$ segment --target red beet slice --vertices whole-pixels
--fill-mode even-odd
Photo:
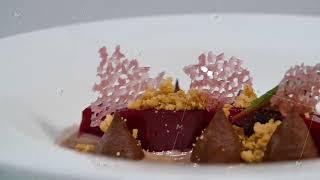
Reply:
[[[229,120],[225,116],[224,112],[221,110],[219,110],[211,121],[209,125],[201,136],[198,140],[192,152],[191,159],[192,162],[201,163],[236,163],[241,161],[240,155],[241,149],[241,145],[238,137],[235,133]]]
[[[105,155],[109,156],[135,160],[140,160],[144,158],[144,154],[142,149],[141,146],[137,146],[138,142],[134,139],[132,135],[129,131],[125,122],[121,118],[119,114],[115,113],[113,120],[110,126],[106,132],[98,142],[96,152],[99,154]]]
[[[306,124],[309,129],[312,136],[317,147],[319,152],[320,152],[320,120],[319,122],[320,118],[320,115],[311,115],[311,118],[308,118],[304,117],[304,120]],[[316,121],[311,119],[319,119]]]
[[[244,123],[244,118],[240,119],[236,120],[238,121],[233,121],[233,117],[240,113],[245,109],[243,108],[233,107],[232,106],[229,110],[230,115],[229,115],[228,119],[232,122],[230,123],[240,126],[241,128]]]
[[[214,114],[214,111],[200,110],[172,111],[164,110],[125,110],[120,112],[121,116],[127,119],[127,124],[130,129],[138,129],[138,138],[141,142],[143,148],[147,150],[152,151],[179,150],[183,151],[191,149],[196,137],[200,135],[203,129],[208,125]]]
[[[92,134],[97,136],[101,136],[105,133],[100,130],[99,126],[95,127],[91,127],[90,125],[91,121],[91,118],[92,112],[90,107],[88,107],[82,111],[82,119],[79,130],[79,133],[85,133]]]
[[[127,124],[130,131],[133,129],[138,129],[138,138],[141,142],[143,149],[151,151],[179,150],[183,151],[191,149],[196,137],[200,135],[203,129],[207,126],[214,115],[214,111],[200,110],[175,111],[159,110],[158,111],[152,110],[134,110],[124,109],[119,111],[120,115],[127,120]],[[92,112],[88,106],[83,112],[82,120],[79,131],[81,133],[87,133],[99,136],[102,136],[103,134],[99,127],[91,127],[90,125]]]
[[[318,153],[312,137],[308,135],[308,129],[306,125],[303,120],[297,112],[290,112],[288,116],[283,120],[281,125],[277,128],[268,144],[265,154],[264,160],[269,161],[295,160],[301,159],[314,158],[318,156]]]

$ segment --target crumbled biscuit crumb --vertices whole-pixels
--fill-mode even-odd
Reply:
[[[132,135],[136,140],[138,136],[138,129],[133,129],[132,131]]]
[[[304,114],[307,119],[310,119],[311,117],[309,112],[308,112]]]
[[[200,137],[201,141],[204,137],[202,134]]]
[[[233,126],[236,133],[239,137],[241,143],[243,147],[243,151],[240,153],[241,157],[244,161],[249,163],[260,162],[262,161],[264,156],[264,152],[266,151],[266,148],[272,136],[272,135],[276,129],[281,123],[281,121],[275,121],[271,118],[268,123],[264,124],[259,123],[261,122],[256,122],[254,125],[254,134],[253,134],[249,137],[245,136],[242,128],[235,126]]]
[[[99,128],[100,126],[101,131],[106,132],[109,127],[110,126],[113,119],[113,116],[111,115],[107,115],[105,119],[101,122]]]
[[[76,150],[80,152],[89,153],[91,153],[95,151],[95,146],[91,144],[84,144],[78,143],[80,144],[76,144],[74,148]]]
[[[230,111],[229,111],[233,106],[230,104],[224,104],[223,109],[223,111],[226,117],[229,117],[230,113]]]
[[[129,104],[128,107],[130,109],[135,109],[139,110],[144,109],[169,110],[173,111],[180,110],[203,109],[205,109],[205,105],[201,97],[199,92],[195,90],[191,90],[186,93],[182,90],[175,92],[175,88],[172,82],[172,78],[167,78],[160,84],[159,89],[150,88],[145,91],[141,98],[139,98],[135,101]]]
[[[140,140],[136,141],[138,142],[137,145],[140,146],[141,146],[141,141]]]
[[[252,87],[248,85],[245,85],[243,91],[241,91],[239,95],[236,98],[234,103],[232,104],[224,104],[223,109],[224,112],[226,117],[229,117],[230,113],[230,109],[233,107],[241,108],[245,108],[249,106],[250,106],[251,102],[257,98],[257,96],[254,91]]]
[[[245,85],[243,91],[241,91],[241,93],[236,98],[234,105],[236,107],[242,108],[246,108],[246,107],[250,106],[251,102],[257,98],[257,96],[254,91],[252,87],[253,86]]]

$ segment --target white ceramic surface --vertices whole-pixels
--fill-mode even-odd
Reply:
[[[20,174],[26,174],[31,177],[78,179],[177,179],[177,177],[187,179],[212,179],[216,178],[233,179],[246,179],[250,178],[269,179],[319,179],[320,160],[271,164],[263,164],[254,166],[242,165],[218,165],[197,167],[168,165],[137,162],[117,161],[106,158],[98,158],[73,152],[59,147],[53,142],[64,128],[79,123],[82,109],[88,105],[94,98],[91,88],[95,80],[95,71],[99,61],[97,52],[99,48],[104,45],[111,49],[119,43],[128,57],[138,58],[143,65],[151,65],[153,74],[160,71],[164,70],[180,79],[183,87],[187,87],[188,81],[181,68],[185,65],[196,62],[199,54],[211,50],[216,53],[223,52],[229,57],[234,56],[244,60],[245,66],[249,68],[253,74],[255,86],[260,94],[274,86],[280,79],[289,66],[298,63],[314,64],[320,60],[320,18],[299,16],[257,15],[223,14],[216,15],[204,14],[177,16],[151,17],[106,21],[51,29],[0,39],[0,105],[1,123],[0,140],[1,144],[0,157],[0,176],[7,173]]]

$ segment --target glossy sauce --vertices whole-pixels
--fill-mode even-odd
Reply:
[[[95,145],[99,142],[100,137],[89,134],[84,133],[80,135],[78,135],[78,127],[72,127],[65,130],[57,141],[57,143],[63,147],[77,151],[74,148],[76,144],[90,144]],[[191,151],[183,152],[175,150],[171,150],[173,151],[154,152],[150,152],[144,151],[145,157],[142,161],[153,161],[167,163],[179,163],[183,164],[190,163],[190,159]]]

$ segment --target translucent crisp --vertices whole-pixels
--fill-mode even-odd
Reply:
[[[250,75],[249,71],[243,68],[241,60],[240,60],[232,56],[229,60],[225,59],[224,54],[221,54],[217,56],[210,52],[207,54],[209,55],[201,54],[198,59],[198,64],[189,65],[184,67],[184,71],[191,79],[191,83],[190,88],[202,91],[204,95],[203,99],[207,101],[208,108],[213,108],[224,104],[233,102],[235,98],[238,94],[245,84],[251,85],[252,84]]]
[[[319,101],[320,91],[320,63],[313,66],[307,66],[303,64],[292,67],[286,72],[284,77],[280,83],[278,90],[271,100],[271,104],[278,107],[280,111],[283,115],[287,115],[291,111],[300,112],[298,113],[303,114],[306,112],[315,112],[316,105]]]
[[[160,73],[156,78],[149,78],[149,67],[140,67],[136,59],[128,60],[125,56],[120,50],[120,46],[116,46],[115,50],[111,56],[108,55],[106,47],[102,47],[99,51],[101,61],[97,69],[97,75],[100,79],[99,83],[94,85],[93,90],[99,93],[99,96],[96,101],[91,104],[91,108],[93,112],[91,119],[91,126],[99,126],[100,122],[106,115],[114,112],[118,109],[126,107],[128,103],[134,100],[138,97],[149,87],[157,87],[164,76],[164,72]]]

